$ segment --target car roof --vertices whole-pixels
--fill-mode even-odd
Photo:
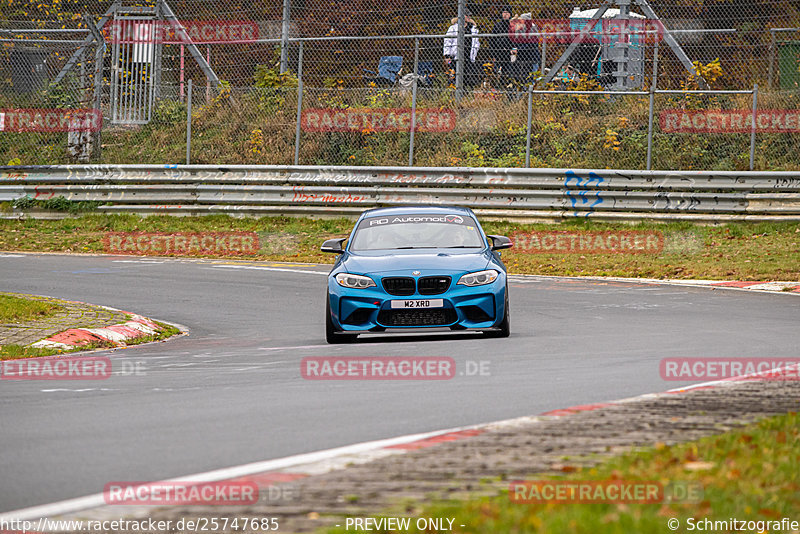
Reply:
[[[377,208],[369,210],[363,213],[361,218],[392,216],[398,216],[414,214],[459,214],[474,217],[474,213],[469,208],[453,206],[430,206],[423,205],[419,206],[410,206],[386,208]]]

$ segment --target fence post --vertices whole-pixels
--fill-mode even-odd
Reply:
[[[648,171],[652,169],[652,154],[653,142],[654,120],[654,106],[655,86],[651,86],[649,94],[649,107],[648,124],[647,145],[646,168]]]
[[[414,61],[414,66],[412,92],[411,122],[410,133],[409,146],[408,163],[409,167],[413,167],[414,163],[414,145],[415,139],[416,117],[417,94],[419,65],[419,38],[415,38]]]
[[[647,142],[646,170],[652,170],[652,156],[654,125],[654,100],[658,82],[658,65],[659,45],[658,34],[655,38],[653,57],[653,72],[651,85],[649,93],[648,131]]]
[[[540,71],[544,77],[545,72],[547,57],[547,36],[543,34],[542,39],[541,65]]]
[[[282,24],[281,43],[280,66],[280,72],[283,73],[287,71],[288,67],[289,32],[290,14],[291,0],[283,0],[283,7]]]
[[[654,45],[653,66],[652,86],[655,91],[657,89],[658,73],[658,65],[659,45],[658,38],[656,35],[656,41]]]
[[[297,75],[298,79],[298,85],[296,122],[295,141],[294,165],[299,165],[299,155],[301,135],[301,118],[303,95],[303,83],[302,79],[303,61],[303,42],[299,41],[298,60],[298,71]]]
[[[768,79],[768,88],[771,89],[773,88],[774,71],[774,61],[776,49],[776,33],[773,28],[769,30],[771,35],[770,40],[769,64]]]
[[[87,23],[96,41],[94,80],[94,91],[93,100],[94,108],[101,115],[101,126],[95,133],[93,137],[94,140],[90,157],[99,160],[102,154],[102,109],[101,111],[102,99],[103,66],[106,47],[105,40],[100,32],[94,25],[92,21],[87,19]]]
[[[207,76],[206,81],[206,102],[209,102],[211,99],[210,93],[211,87],[211,81]],[[210,65],[211,61],[210,54],[211,50],[211,46],[207,45],[206,63]]]
[[[80,55],[80,69],[80,85],[85,91],[83,98],[88,99],[90,94],[89,89],[87,76],[86,69],[86,56],[85,52]]]
[[[465,52],[465,21],[466,15],[465,0],[458,0],[457,31],[457,47],[456,70],[456,96],[460,101],[463,91],[463,82],[465,61],[468,56]]]
[[[186,142],[186,165],[190,164],[191,141],[192,121],[192,96],[193,90],[192,79],[189,79],[187,86],[187,119]]]
[[[525,167],[528,168],[530,167],[531,133],[532,133],[532,111],[533,85],[531,84],[528,89],[527,125],[526,148]]]
[[[756,138],[756,123],[757,115],[758,93],[758,85],[755,83],[753,90],[752,119],[750,146],[750,156],[749,167],[750,171],[754,171],[754,162]]]

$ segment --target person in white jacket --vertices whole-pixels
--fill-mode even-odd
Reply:
[[[477,37],[479,31],[474,21],[470,16],[465,16],[465,48],[469,48],[469,61],[466,62],[464,72],[466,85],[471,86],[477,85],[480,78],[478,74],[481,70],[476,61],[480,45],[480,41]],[[447,37],[444,40],[443,50],[446,66],[455,72],[458,59],[458,18],[452,18],[451,24],[446,33]]]

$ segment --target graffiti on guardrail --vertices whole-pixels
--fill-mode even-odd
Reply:
[[[439,185],[458,184],[458,185],[470,183],[471,178],[463,175],[443,174],[435,174],[397,173],[377,174],[378,181],[387,181],[392,183],[411,184],[434,184]]]
[[[324,171],[320,172],[310,171],[295,171],[284,173],[280,173],[279,176],[285,182],[329,183],[364,183],[368,184],[373,183],[373,176],[363,173],[346,170],[337,170],[333,171]]]
[[[44,191],[40,189],[43,186],[35,186],[33,192],[33,200],[49,200],[55,197],[55,192],[51,189],[46,186]]]
[[[4,180],[23,180],[28,177],[28,173],[21,171],[3,171],[0,177]]]
[[[605,179],[596,173],[590,172],[588,178],[583,178],[572,170],[565,172],[565,179],[564,183],[565,193],[571,204],[575,216],[579,218],[581,212],[584,217],[588,217],[590,213],[594,212],[594,207],[603,203],[603,199],[600,195],[601,191],[598,189],[590,189],[593,185],[598,188]]]
[[[772,187],[776,189],[783,188],[796,188],[800,186],[800,178],[776,178]]]
[[[688,211],[697,209],[702,202],[700,198],[693,194],[680,193],[679,198],[675,199],[671,198],[670,194],[663,191],[655,192],[653,206],[656,208],[666,210],[664,211],[681,210]]]
[[[292,202],[301,203],[312,203],[316,202],[331,203],[355,203],[364,202],[370,199],[370,195],[361,195],[344,192],[338,194],[327,192],[321,192],[317,193],[310,191],[305,191],[305,186],[292,186],[293,193]]]
[[[479,210],[503,209],[490,215],[509,219],[531,217],[531,210],[544,210],[560,217],[589,217],[601,210],[606,218],[643,218],[655,213],[669,213],[671,217],[710,220],[744,214],[764,221],[777,216],[800,220],[800,176],[787,172],[735,172],[605,170],[428,168],[379,167],[375,168],[335,167],[176,165],[102,165],[0,166],[0,196],[7,201],[26,196],[39,201],[63,196],[68,202],[103,201],[102,211],[153,213],[166,211],[215,213],[236,210],[241,213],[260,211],[259,206],[279,206],[287,213],[301,211],[308,214],[322,213],[334,206],[345,216],[376,205],[417,203],[460,204]]]

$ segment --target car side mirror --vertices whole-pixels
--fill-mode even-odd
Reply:
[[[343,254],[344,250],[342,246],[343,242],[348,238],[336,238],[327,240],[322,244],[321,249],[322,252],[341,254]]]
[[[509,238],[505,236],[493,235],[487,235],[487,237],[491,239],[493,243],[491,249],[494,250],[498,250],[510,248],[513,246],[513,242]]]

